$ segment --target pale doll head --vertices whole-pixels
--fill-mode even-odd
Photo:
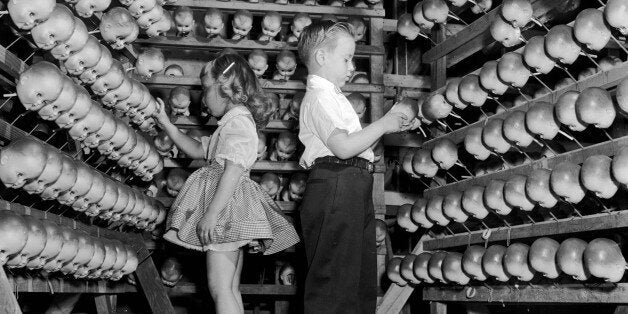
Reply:
[[[60,3],[56,7],[48,19],[34,27],[31,31],[31,33],[33,40],[38,47],[45,50],[49,50],[57,45],[66,41],[71,38],[74,28],[75,19],[70,9]]]
[[[364,96],[360,93],[353,93],[346,97],[348,99],[359,118],[361,121],[364,117],[366,112],[366,100]]]
[[[267,12],[264,17],[262,21],[262,31],[263,35],[268,36],[269,39],[275,38],[279,33],[281,29],[282,19],[281,15],[278,13],[273,11],[271,12]]]
[[[363,73],[359,73],[354,75],[351,81],[354,84],[369,84],[369,80],[367,75]]]
[[[177,34],[180,36],[185,36],[191,33],[194,29],[195,23],[192,9],[186,6],[182,6],[177,8],[174,12],[174,16],[175,26],[177,30]]]
[[[156,0],[135,0],[128,6],[128,10],[133,17],[137,19],[137,18],[141,17],[142,14],[151,10],[157,5]]]
[[[292,286],[296,284],[296,272],[294,267],[290,263],[286,262],[280,269],[280,275],[279,275],[282,285],[288,285]]]
[[[265,133],[258,130],[257,132],[258,136],[257,160],[262,160],[266,158],[267,154],[267,138]]]
[[[114,7],[102,16],[100,27],[102,38],[114,49],[119,50],[124,48],[128,44],[136,40],[139,33],[139,27],[136,21],[126,9],[119,7]]]
[[[277,69],[280,75],[286,77],[290,77],[295,73],[297,65],[296,58],[295,54],[291,51],[287,50],[283,50],[278,54],[277,59]]]
[[[92,104],[99,106],[99,104],[92,101],[90,94],[81,86],[75,86],[77,92],[77,96],[76,100],[72,105],[70,109],[60,114],[58,118],[55,119],[55,123],[62,128],[70,128],[80,119],[86,116],[91,108]]]
[[[300,110],[301,104],[305,95],[303,92],[297,92],[293,97],[290,102],[290,107],[289,109],[291,114],[295,117],[299,117]]]
[[[80,197],[84,195],[88,192],[92,185],[94,180],[94,171],[82,162],[78,161],[74,163],[77,173],[76,180],[70,189],[64,192],[61,192],[57,198],[57,201],[62,204],[67,205],[74,203],[78,197]]]
[[[268,56],[264,51],[259,49],[255,49],[250,53],[248,57],[248,61],[249,65],[259,79],[267,70],[268,68]]]
[[[112,158],[111,154],[113,154],[115,150],[121,147],[129,140],[131,131],[129,128],[129,126],[122,121],[116,118],[116,130],[112,138],[108,140],[101,142],[98,147],[99,152],[104,155],[108,155],[110,159],[117,160],[119,158]]]
[[[184,76],[184,72],[182,67],[176,64],[172,64],[166,68],[164,72],[165,76],[175,77],[179,77]]]
[[[102,12],[108,8],[111,4],[111,0],[77,0],[74,7],[77,14],[81,17],[86,18],[90,18],[93,14],[98,12]]]
[[[294,36],[298,39],[303,31],[305,27],[309,26],[312,22],[312,21],[308,14],[304,13],[297,13],[295,16],[291,25],[291,31]]]
[[[137,139],[135,147],[131,151],[126,154],[123,154],[117,162],[120,166],[125,167],[131,169],[136,169],[139,162],[144,156],[148,156],[148,152],[150,148],[149,144],[147,143],[141,135],[136,135]],[[135,163],[135,166],[132,165]]]
[[[75,17],[74,29],[72,34],[70,38],[66,41],[59,44],[51,49],[51,53],[55,59],[60,61],[64,61],[68,59],[70,55],[75,53],[80,50],[86,45],[89,38],[88,31],[83,21]]]
[[[57,99],[62,91],[63,85],[63,76],[56,66],[49,62],[43,61],[33,65],[20,75],[16,88],[17,95],[24,107],[29,110],[35,111],[40,109],[45,105]]]
[[[232,39],[242,39],[248,35],[252,27],[253,20],[253,16],[251,12],[247,10],[237,10],[234,15],[232,22],[232,26],[233,34]]]
[[[363,40],[366,30],[366,25],[364,20],[360,17],[354,16],[352,16],[348,18],[347,22],[354,27],[354,37],[355,41],[359,41]]]
[[[172,89],[169,96],[169,103],[171,107],[172,112],[176,115],[176,114],[181,113],[187,111],[191,103],[190,92],[188,88],[181,86],[179,86]]]
[[[214,8],[209,8],[206,12],[204,16],[204,27],[208,37],[212,37],[216,36],[221,35],[224,28],[224,20],[222,12],[218,9]]]
[[[162,282],[166,285],[171,287],[175,286],[178,281],[182,278],[182,267],[180,263],[177,258],[173,257],[168,257],[164,262],[161,267],[160,272]]]
[[[78,93],[74,83],[69,77],[65,76],[63,78],[63,86],[61,92],[57,98],[57,99],[42,107],[38,112],[41,118],[49,121],[57,119],[61,113],[66,111],[70,109],[73,105],[78,97]]]
[[[136,71],[138,74],[147,78],[151,78],[153,74],[159,73],[164,70],[165,66],[165,58],[161,50],[156,48],[149,48],[140,53],[137,58],[136,65]]]
[[[179,168],[173,168],[168,174],[167,180],[167,184],[166,189],[169,195],[176,197],[183,186],[189,175],[189,173]]]
[[[170,137],[165,132],[161,131],[155,137],[153,141],[155,147],[162,156],[168,156],[174,146],[174,143]]]
[[[132,80],[128,77],[124,76],[122,84],[118,87],[110,90],[100,99],[103,105],[108,107],[112,107],[120,101],[127,99],[131,95],[133,88]]]
[[[91,85],[91,89],[96,95],[103,96],[109,91],[113,89],[118,88],[123,82],[125,78],[125,72],[121,62],[117,60],[114,60],[111,67],[104,75],[100,77]]]
[[[97,39],[93,36],[89,36],[89,38],[84,46],[80,50],[73,54],[69,56],[67,60],[65,60],[64,65],[67,71],[70,75],[77,76],[81,75],[85,70],[86,68],[90,68],[96,66],[102,56],[103,51]]]
[[[97,64],[91,67],[86,67],[84,71],[80,74],[79,78],[83,83],[91,85],[100,77],[108,72],[112,65],[114,60],[109,49],[102,45],[100,45],[101,56]]]
[[[92,171],[93,182],[91,186],[87,192],[83,195],[76,198],[76,199],[72,204],[72,206],[75,210],[83,212],[91,205],[99,201],[104,197],[105,191],[105,184],[104,177],[99,173],[95,171]]]
[[[280,104],[280,99],[278,95],[274,93],[266,93],[266,95],[268,98],[271,105],[270,106],[270,110],[273,112],[277,112],[281,114]]]
[[[7,146],[3,147],[0,151],[0,179],[5,186],[9,188],[21,188],[29,181],[37,178],[43,171],[47,161],[47,151],[42,144],[30,139],[23,138],[12,142]]]
[[[104,116],[104,120],[102,126],[96,131],[90,134],[83,142],[86,146],[91,148],[95,148],[103,141],[111,139],[115,133],[116,127],[116,121],[113,115],[106,113]]]
[[[137,20],[138,26],[142,29],[148,29],[152,25],[163,19],[164,19],[166,13],[164,8],[159,5],[141,15]]]
[[[39,194],[43,192],[45,188],[57,180],[61,175],[62,167],[62,163],[60,155],[52,150],[48,149],[47,152],[47,157],[46,164],[42,173],[36,178],[32,180],[23,186],[23,189],[30,194]]]
[[[61,174],[57,180],[51,184],[47,186],[41,194],[42,199],[48,200],[57,198],[60,193],[68,191],[74,184],[77,179],[77,169],[73,160],[69,157],[63,154],[59,154],[62,162],[62,167]]]
[[[265,173],[262,177],[260,183],[261,188],[266,192],[268,193],[271,198],[273,198],[278,194],[280,187],[280,180],[279,178],[276,174],[268,172],[270,173]]]
[[[151,25],[148,28],[145,32],[148,37],[165,36],[170,29],[172,28],[174,23],[170,12],[166,10],[163,10],[163,14],[162,18]]]
[[[103,177],[104,186],[105,190],[103,197],[98,201],[94,203],[90,204],[86,212],[87,216],[95,216],[100,214],[101,212],[110,210],[114,206],[116,202],[118,197],[118,193],[117,186],[114,181],[108,178]]]
[[[113,149],[111,153],[108,157],[110,159],[116,161],[121,158],[121,156],[126,154],[130,152],[137,144],[137,137],[135,131],[127,125],[124,125],[127,127],[120,128],[118,123],[114,136],[110,139]],[[122,131],[118,133],[118,129],[122,129]]]
[[[23,30],[29,30],[48,19],[55,8],[56,2],[53,0],[10,0],[8,3],[8,8],[9,14],[12,20],[17,27]]]
[[[291,176],[289,184],[289,195],[290,199],[296,201],[300,201],[303,197],[305,191],[307,178],[307,174],[303,173],[296,173]]]
[[[277,156],[278,160],[287,160],[291,158],[296,151],[297,147],[298,139],[295,133],[288,131],[282,131],[278,136],[276,147]]]
[[[105,118],[105,113],[100,106],[92,106],[89,111],[87,115],[83,118],[77,121],[69,130],[69,134],[74,140],[81,141],[85,140],[89,135],[97,131],[103,126]]]

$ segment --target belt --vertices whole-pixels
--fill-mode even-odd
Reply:
[[[370,173],[374,172],[374,164],[365,159],[358,157],[354,157],[347,159],[340,159],[334,156],[326,156],[324,157],[320,157],[314,160],[314,164],[327,163],[333,163],[351,166],[357,167],[366,170]]]

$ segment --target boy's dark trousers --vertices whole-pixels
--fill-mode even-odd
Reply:
[[[374,211],[372,197],[373,176],[366,170],[352,166],[330,163],[315,164],[310,173],[300,211],[306,257],[309,269],[306,278],[304,288],[304,312],[320,314],[343,313],[376,313],[377,279],[375,233]]]

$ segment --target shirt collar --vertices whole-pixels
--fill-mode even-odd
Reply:
[[[217,123],[219,125],[223,125],[230,120],[235,117],[242,115],[250,115],[250,113],[246,107],[242,105],[233,108],[226,112],[223,116]]]
[[[326,90],[334,91],[339,94],[342,94],[342,91],[334,84],[328,80],[319,76],[315,75],[308,75],[308,85],[313,87],[314,88],[318,88]]]

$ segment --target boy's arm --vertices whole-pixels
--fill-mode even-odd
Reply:
[[[197,159],[201,159],[206,156],[201,143],[182,132],[171,122],[165,111],[165,106],[162,100],[158,98],[159,107],[157,111],[153,116],[157,123],[172,140],[176,146],[191,158]]]

